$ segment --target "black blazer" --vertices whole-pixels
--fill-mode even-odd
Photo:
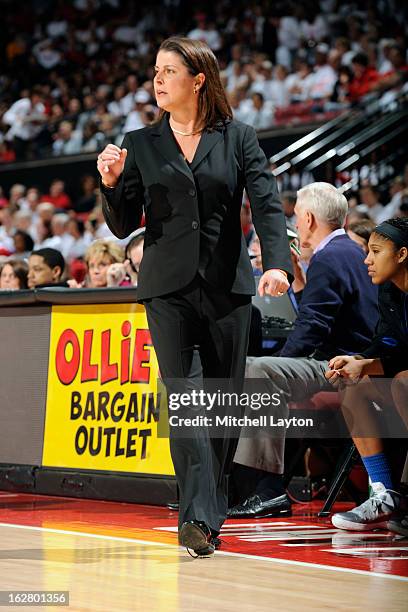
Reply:
[[[108,226],[117,237],[123,238],[139,227],[144,210],[146,226],[143,257],[140,268],[138,283],[138,301],[177,291],[189,284],[198,272],[213,286],[229,292],[252,295],[255,291],[252,269],[240,223],[240,214],[244,187],[249,195],[254,224],[260,239],[264,270],[275,268],[284,269],[292,279],[292,270],[285,221],[274,178],[268,169],[265,155],[259,146],[254,128],[233,120],[218,129],[203,132],[192,164],[186,162],[170,129],[167,115],[159,123],[126,134],[122,146],[128,150],[124,171],[117,186],[112,190],[101,185],[104,215]]]

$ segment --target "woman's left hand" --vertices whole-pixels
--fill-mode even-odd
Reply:
[[[258,290],[260,296],[271,295],[269,296],[279,297],[285,294],[289,288],[289,284],[288,280],[286,276],[281,270],[276,269],[272,269],[264,272],[259,281]]]

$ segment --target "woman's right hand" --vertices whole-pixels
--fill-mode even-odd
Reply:
[[[109,143],[98,156],[97,161],[97,168],[101,176],[103,184],[109,187],[114,187],[117,183],[121,174],[122,174],[127,154],[127,149],[121,149],[115,145]]]

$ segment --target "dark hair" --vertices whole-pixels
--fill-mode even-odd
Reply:
[[[72,222],[75,223],[78,233],[82,236],[84,235],[85,229],[85,224],[83,220],[79,218],[75,217],[71,217],[68,222]]]
[[[360,219],[362,220],[355,221],[351,223],[347,226],[347,230],[349,230],[365,240],[367,243],[376,225],[371,219]]]
[[[19,289],[25,289],[28,287],[27,283],[28,269],[27,264],[23,261],[12,259],[4,261],[0,269],[0,274],[3,269],[6,265],[10,265],[12,268],[15,275],[19,281]]]
[[[233,114],[220,78],[218,62],[214,54],[208,45],[204,42],[187,38],[177,37],[172,37],[163,41],[158,51],[174,52],[178,54],[187,68],[190,74],[194,76],[200,73],[205,74],[205,81],[199,91],[198,106],[198,115],[206,128],[213,129],[220,124],[225,124],[226,121],[232,119]],[[159,115],[159,121],[165,115],[166,111],[161,109]]]
[[[396,218],[392,218],[385,221],[374,229],[374,233],[377,233],[382,239],[392,241],[397,251],[404,246],[408,247],[408,217],[398,217]],[[388,231],[387,225],[389,228],[389,234]]]
[[[338,75],[343,74],[345,74],[349,77],[350,81],[353,77],[353,72],[350,67],[346,65],[342,65],[338,70]]]
[[[44,93],[42,88],[40,85],[36,84],[32,89],[30,93],[30,96],[36,95],[40,97],[44,97]]]
[[[17,230],[14,235],[14,239],[17,236],[21,236],[24,242],[24,251],[31,251],[34,247],[34,242],[32,238],[28,233],[21,230]]]
[[[63,256],[60,251],[52,248],[43,248],[32,251],[31,256],[35,255],[43,258],[46,264],[52,269],[57,266],[59,266],[61,270],[61,274],[63,273],[65,266],[65,261]]]
[[[353,63],[367,67],[369,63],[369,60],[367,55],[363,53],[357,53],[353,56],[352,60],[352,64]]]
[[[252,98],[257,97],[263,102],[264,102],[264,97],[262,93],[260,92],[253,92],[252,94]]]

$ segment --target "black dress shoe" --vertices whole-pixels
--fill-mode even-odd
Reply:
[[[227,516],[229,518],[254,518],[292,516],[291,503],[287,495],[284,494],[270,499],[262,500],[259,495],[255,495],[246,499],[243,503],[228,509]]]
[[[196,557],[209,557],[214,553],[215,545],[212,541],[216,539],[212,536],[211,531],[207,525],[203,522],[193,520],[191,521],[187,521],[182,524],[179,534],[179,541],[181,545],[186,547],[190,555]],[[191,554],[190,550],[194,550],[194,555]]]

